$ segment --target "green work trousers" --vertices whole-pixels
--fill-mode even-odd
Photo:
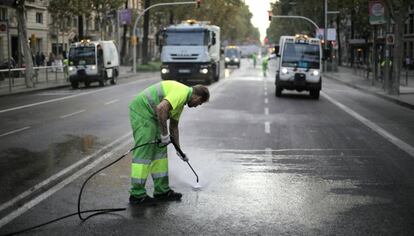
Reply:
[[[130,194],[136,197],[142,197],[146,195],[146,191],[145,186],[148,175],[151,174],[154,184],[154,194],[161,194],[170,190],[169,185],[168,170],[167,147],[160,147],[159,144],[149,144],[138,148],[133,151],[131,170],[131,185]],[[133,132],[135,146],[147,143],[156,140],[161,135],[158,127],[158,122],[153,118],[147,118],[138,114],[136,111],[130,110],[130,120]]]

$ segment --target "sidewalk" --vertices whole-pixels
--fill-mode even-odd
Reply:
[[[30,88],[27,88],[24,81],[24,78],[20,77],[21,78],[11,78],[13,79],[5,78],[4,80],[0,80],[0,96],[10,95],[29,92],[34,91],[48,89],[53,88],[66,87],[70,86],[69,81],[64,77],[63,72],[58,71],[56,72],[49,71],[47,72],[44,70],[40,72],[37,80],[35,79],[34,87]],[[134,76],[131,70],[131,66],[120,66],[120,75],[118,79],[126,78]]]
[[[372,85],[372,79],[367,79],[362,72],[357,72],[353,69],[348,67],[338,66],[338,72],[328,72],[323,74],[324,77],[340,82],[354,88],[362,90],[370,93],[403,106],[414,110],[414,75],[409,76],[407,80],[407,85],[405,79],[401,80],[400,91],[400,95],[390,95],[385,92],[381,81],[374,81],[374,85]]]

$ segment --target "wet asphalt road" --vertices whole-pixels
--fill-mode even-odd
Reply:
[[[346,106],[409,145],[414,146],[414,115],[412,111],[376,97],[328,80],[323,81],[323,92],[319,101],[311,99],[306,93],[286,92],[282,98],[274,97],[273,70],[267,79],[261,76],[259,68],[254,69],[245,60],[241,69],[225,70],[226,77],[211,86],[211,102],[198,108],[185,110],[180,123],[181,146],[190,158],[190,162],[200,177],[201,191],[194,191],[195,178],[188,166],[177,158],[173,149],[169,147],[170,183],[175,190],[185,194],[181,202],[162,203],[149,207],[128,206],[129,171],[130,158],[126,158],[114,166],[102,172],[87,186],[82,205],[83,209],[114,207],[127,207],[127,211],[95,217],[83,223],[74,217],[28,233],[28,235],[275,235],[413,235],[414,211],[414,158],[387,140],[387,139],[334,104],[328,97]],[[2,170],[22,167],[18,174],[2,171],[0,182],[9,188],[0,195],[3,202],[11,199],[30,185],[31,181],[40,182],[50,173],[54,173],[96,151],[120,137],[128,135],[113,147],[103,150],[111,156],[99,166],[121,155],[132,145],[128,137],[129,127],[126,105],[136,92],[159,79],[155,78],[111,87],[107,90],[10,113],[0,114],[1,121],[32,128],[2,138],[0,143],[3,155],[0,162]],[[86,176],[82,175],[0,229],[0,234],[24,228],[75,211],[79,189]],[[64,118],[60,118],[81,110],[86,110]],[[148,188],[151,195],[152,186],[149,180]],[[8,158],[12,164],[5,163],[4,158]],[[35,158],[42,160],[38,164]]]

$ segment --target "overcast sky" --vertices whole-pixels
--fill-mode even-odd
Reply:
[[[253,14],[252,21],[252,23],[254,26],[259,28],[261,41],[263,42],[263,40],[266,34],[266,29],[267,29],[269,25],[268,16],[268,10],[270,10],[270,2],[274,2],[277,0],[245,0],[246,5],[248,5],[251,13]]]

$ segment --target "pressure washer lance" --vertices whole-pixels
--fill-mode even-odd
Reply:
[[[201,189],[201,185],[199,183],[199,178],[197,174],[190,164],[188,160],[188,159],[184,161],[188,164],[188,165],[194,174],[195,174],[196,178],[196,184],[192,186],[194,190],[198,190]],[[186,156],[186,155],[180,148],[176,142],[175,142],[173,137],[171,135],[170,140],[171,138],[171,142],[176,150],[181,156],[185,158]]]
[[[82,193],[84,188],[89,180],[94,176],[103,170],[109,167],[119,161],[126,156],[131,152],[136,149],[143,146],[153,144],[160,144],[160,140],[155,140],[134,147],[115,160],[103,167],[91,174],[83,183],[78,196],[77,212],[66,215],[49,221],[41,224],[24,229],[14,232],[6,234],[0,236],[8,236],[15,235],[30,231],[34,229],[39,228],[52,223],[71,217],[77,214],[80,220],[85,221],[92,217],[97,215],[122,211],[126,210],[126,208],[113,208],[97,209],[87,210],[81,211],[80,206]],[[173,145],[180,154],[184,154],[181,149],[179,149],[178,145],[171,141]],[[94,213],[84,218],[81,214],[83,213]],[[197,178],[197,184],[198,182],[198,176],[195,172],[187,160],[188,164],[196,176]],[[163,146],[167,146],[167,144]]]

